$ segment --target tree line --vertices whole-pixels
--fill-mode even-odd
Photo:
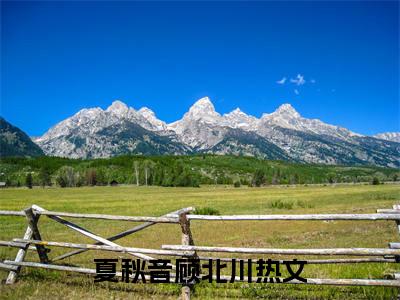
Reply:
[[[328,184],[344,182],[370,182],[378,183],[386,181],[397,181],[399,177],[399,170],[395,169],[371,167],[357,167],[313,165],[297,164],[279,161],[270,161],[247,157],[222,156],[210,155],[196,155],[194,156],[156,156],[152,157],[136,156],[125,156],[106,159],[85,160],[50,157],[28,159],[24,158],[9,158],[0,160],[0,181],[5,181],[8,186],[49,186],[54,185],[62,187],[99,186],[103,185],[124,184],[175,187],[197,187],[201,184],[223,184],[238,187],[242,185],[255,186],[287,184]]]

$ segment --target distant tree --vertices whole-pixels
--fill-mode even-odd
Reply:
[[[278,177],[276,173],[275,173],[272,175],[271,184],[275,185],[279,183],[279,181]]]
[[[69,166],[62,166],[57,172],[56,177],[56,181],[60,186],[61,187],[71,187],[75,186],[75,172],[73,168]]]
[[[144,168],[145,180],[145,184],[146,186],[152,183],[151,181],[152,173],[154,166],[155,165],[153,161],[146,159],[144,162]]]
[[[393,176],[393,180],[394,182],[398,181],[398,174],[394,174]]]
[[[262,185],[266,182],[266,179],[264,171],[260,169],[257,169],[253,175],[252,183],[254,187],[255,186],[258,187]]]
[[[87,170],[86,171],[86,181],[87,185],[94,186],[97,184],[97,174],[96,170],[97,169],[91,168]]]
[[[133,166],[134,168],[136,181],[136,185],[139,186],[139,163],[138,161],[134,161]]]
[[[40,170],[39,175],[39,180],[40,184],[43,188],[46,186],[50,186],[52,185],[51,180],[51,176],[49,168],[47,166],[43,166]]]
[[[32,189],[33,181],[31,172],[29,172],[26,176],[26,186],[30,189]]]
[[[331,184],[335,183],[337,181],[335,177],[335,173],[329,173],[328,176],[328,182]]]
[[[96,185],[101,185],[99,186],[107,185],[108,183],[108,168],[100,168],[96,169]]]
[[[379,185],[380,183],[380,181],[378,177],[374,177],[372,180],[372,185]]]
[[[85,181],[85,177],[82,172],[77,171],[76,173],[75,171],[74,178],[74,182],[76,187],[80,187],[84,185]]]

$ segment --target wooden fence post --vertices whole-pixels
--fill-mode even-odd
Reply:
[[[180,214],[179,215],[179,222],[181,227],[182,233],[182,245],[185,246],[193,246],[194,244],[193,238],[190,227],[190,221],[187,217],[187,213],[185,212]],[[190,300],[190,295],[191,285],[192,284],[188,283],[187,284],[183,284],[181,291],[181,296],[182,300]],[[197,255],[195,251],[192,257],[196,259]],[[176,270],[177,273],[180,270]]]
[[[24,212],[28,222],[28,225],[25,234],[23,238],[25,240],[29,240],[33,238],[36,239],[41,240],[41,236],[37,224],[39,216],[34,213],[31,207],[30,207],[26,209],[25,208]],[[11,270],[6,280],[6,284],[14,284],[21,269],[21,265],[15,270]],[[15,262],[19,263],[23,261],[26,255],[29,246],[28,242],[23,248],[20,248],[16,255]],[[47,250],[42,246],[36,245],[37,252],[42,263],[48,263]]]
[[[6,284],[14,284],[18,275],[19,271],[20,273],[21,266],[17,266],[19,267],[15,270],[11,270],[6,280]],[[15,260],[15,262],[20,263],[18,262],[23,262],[24,258],[25,258],[26,252],[29,246],[27,243],[25,247],[18,250]],[[33,233],[30,226],[27,226],[26,233],[25,231],[24,239],[31,239]]]
[[[28,224],[32,231],[32,236],[34,240],[42,240],[41,235],[37,226],[40,215],[35,214],[35,213],[31,207],[28,208],[24,210],[27,220],[28,220]],[[48,263],[49,261],[47,254],[48,250],[42,245],[35,245],[40,259],[41,263]]]

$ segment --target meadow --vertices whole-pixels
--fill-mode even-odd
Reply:
[[[379,208],[389,208],[400,201],[400,184],[378,185],[272,186],[259,188],[223,186],[204,186],[197,188],[151,187],[121,186],[116,187],[104,186],[73,188],[10,188],[0,190],[0,210],[21,210],[35,203],[49,210],[85,213],[99,213],[121,215],[159,216],[178,209],[191,206],[202,209],[209,207],[221,214],[289,214],[328,213],[373,213]],[[394,221],[300,221],[216,222],[192,221],[192,230],[195,244],[205,246],[263,247],[286,248],[387,247],[387,243],[400,240]],[[95,283],[92,277],[71,273],[28,268],[24,267],[17,283],[11,286],[0,285],[0,299],[123,299],[143,299],[147,298],[162,299],[178,299],[180,292],[180,285],[167,284]],[[391,299],[397,297],[398,289],[378,287],[348,287],[246,283],[212,284],[201,283],[197,285],[193,294],[194,299],[236,298],[299,299]],[[312,278],[368,278],[383,279],[385,275],[400,271],[396,264],[307,265],[301,276]],[[159,248],[164,244],[180,244],[181,232],[178,224],[158,224],[117,241],[122,245],[147,248]],[[39,223],[43,239],[50,241],[66,241],[80,243],[94,243],[88,239],[43,216]],[[132,227],[137,224],[127,222],[75,219],[74,222],[102,236],[109,236]],[[9,240],[23,236],[26,226],[25,220],[20,217],[4,217],[0,218],[0,240]],[[115,258],[123,256],[115,253],[93,251],[69,258],[59,263],[84,266],[94,268],[93,258]],[[0,259],[14,259],[17,250],[0,246]],[[53,247],[49,254],[50,259],[69,250]],[[26,261],[38,261],[37,254],[31,251],[27,255]],[[4,280],[8,273],[0,270],[0,279]],[[263,258],[283,258],[280,256],[269,256]],[[307,257],[295,256],[300,259]]]

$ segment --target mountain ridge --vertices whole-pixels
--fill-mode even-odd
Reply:
[[[265,113],[259,118],[245,113],[238,108],[228,113],[219,114],[208,97],[203,97],[195,102],[179,120],[169,123],[160,120],[152,110],[146,107],[136,110],[119,100],[114,101],[107,109],[95,108],[83,109],[71,117],[64,120],[52,127],[42,136],[35,140],[47,155],[87,158],[104,157],[130,153],[145,154],[136,146],[146,139],[154,148],[150,153],[165,154],[177,154],[202,152],[209,153],[244,155],[323,164],[373,164],[383,166],[400,167],[399,159],[400,143],[380,138],[361,135],[339,126],[328,124],[318,119],[308,119],[301,116],[290,103],[281,104],[273,113]],[[119,124],[130,124],[123,135]],[[75,144],[73,137],[78,138],[85,146]],[[133,128],[140,133],[144,129],[146,133],[142,135],[135,135]],[[116,140],[122,133],[124,139]],[[108,136],[103,136],[106,131]]]

